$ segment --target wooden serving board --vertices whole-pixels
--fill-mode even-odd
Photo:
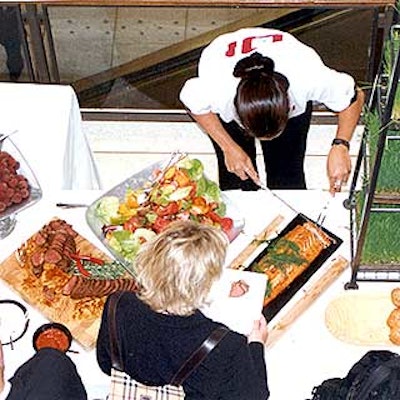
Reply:
[[[262,230],[242,252],[230,263],[229,268],[238,269],[243,269],[243,264],[249,259],[259,246],[261,242],[265,241],[276,235],[276,232],[281,225],[285,218],[281,215],[278,215],[266,228]]]
[[[284,239],[297,230],[297,237],[303,244],[299,243],[298,253],[294,255],[304,259],[301,263],[296,264],[291,262],[282,263],[276,265],[272,262],[262,265],[268,278],[270,289],[264,300],[263,313],[268,323],[290,300],[311,278],[316,271],[321,267],[344,241],[321,226],[318,226],[302,214],[297,214],[283,229],[278,229],[285,219],[279,214],[232,262],[229,266],[234,269],[241,269],[259,272],[258,263],[262,263],[270,248],[271,243]],[[283,247],[279,251],[283,254],[292,249]],[[306,263],[309,253],[313,253],[312,258]],[[304,239],[307,234],[311,237],[308,242]],[[265,242],[272,239],[269,245]],[[306,225],[311,227],[305,228]]]
[[[82,346],[88,350],[92,349],[95,345],[100,323],[102,310],[107,297],[97,298],[88,298],[77,300],[72,299],[68,296],[62,294],[62,289],[71,277],[52,264],[45,264],[45,269],[40,278],[36,278],[30,269],[19,262],[15,253],[12,253],[0,266],[0,277],[28,303],[39,311],[51,321],[62,323],[69,328],[73,336]],[[108,257],[82,236],[78,235],[75,239],[77,249],[81,254],[93,256],[107,261],[111,261]],[[44,287],[53,289],[55,293],[54,298],[51,300],[44,295]]]
[[[341,256],[333,260],[331,264],[324,274],[317,280],[306,290],[304,292],[300,299],[295,303],[281,316],[280,316],[278,321],[271,329],[268,336],[267,347],[269,348],[273,346],[293,323],[295,322],[300,315],[308,309],[311,305],[340,275],[348,266],[349,262]]]
[[[367,293],[353,292],[347,292],[331,301],[326,310],[325,315],[325,322],[328,329],[336,338],[347,343],[359,345],[365,345],[369,346],[374,345],[394,345],[389,339],[390,330],[386,322],[391,312],[396,307],[392,304],[390,289],[386,292],[371,292]]]

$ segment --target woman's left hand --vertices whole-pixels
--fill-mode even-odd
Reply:
[[[344,146],[340,145],[335,145],[337,146],[332,146],[328,155],[327,164],[327,172],[330,186],[329,190],[333,195],[337,192],[341,192],[342,186],[346,184],[349,178],[351,171],[351,161],[348,149]]]
[[[254,321],[252,330],[248,336],[248,343],[255,342],[261,342],[264,346],[268,338],[268,330],[267,323],[265,317],[261,315],[259,320]]]

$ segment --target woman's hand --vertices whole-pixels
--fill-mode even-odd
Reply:
[[[249,178],[253,180],[258,186],[260,183],[259,177],[253,166],[251,160],[241,147],[236,144],[236,143],[225,130],[216,114],[210,112],[210,113],[198,115],[194,114],[191,114],[194,119],[203,129],[219,146],[224,151],[225,164],[228,171],[237,175],[240,179],[245,180]]]
[[[349,151],[345,146],[341,145],[334,145],[330,150],[327,161],[327,171],[329,182],[329,189],[330,193],[334,194],[341,191],[342,186],[346,184],[349,178],[351,170],[351,161]]]
[[[343,145],[333,145],[328,155],[327,166],[327,170],[330,187],[330,191],[333,195],[337,192],[340,192],[343,185],[347,183],[351,170],[351,162],[348,148]],[[350,141],[357,126],[364,103],[365,96],[363,91],[359,88],[356,88],[356,100],[345,109],[338,113],[338,125],[336,133],[336,137]]]
[[[262,315],[259,320],[254,321],[252,330],[248,336],[248,343],[255,342],[261,342],[264,346],[266,342],[268,337],[268,332],[267,323],[264,316]]]
[[[228,171],[237,175],[240,179],[245,180],[249,178],[251,179],[258,185],[260,184],[260,180],[258,174],[254,168],[251,160],[247,154],[243,150],[240,146],[234,144],[224,151],[225,164]]]

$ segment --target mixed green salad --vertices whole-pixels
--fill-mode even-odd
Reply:
[[[158,169],[154,171],[151,178],[140,188],[127,188],[123,199],[116,196],[105,196],[98,201],[95,206],[95,214],[104,224],[102,229],[106,242],[111,249],[129,262],[133,262],[142,244],[153,238],[172,222],[178,220],[190,220],[219,227],[232,239],[234,234],[234,224],[232,218],[226,216],[226,205],[221,196],[221,191],[218,185],[204,175],[204,167],[198,159],[192,159],[185,157],[174,164],[162,170]]]

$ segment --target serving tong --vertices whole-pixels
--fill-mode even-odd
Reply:
[[[18,132],[18,130],[15,130],[10,132],[4,133],[0,133],[0,147],[2,143],[5,139]]]
[[[331,194],[328,199],[322,208],[321,211],[316,220],[316,223],[320,226],[322,226],[324,224],[330,205],[333,197]]]
[[[147,197],[153,189],[157,186],[164,176],[167,170],[175,165],[187,156],[187,154],[178,151],[174,151],[171,155],[169,159],[166,164],[157,175],[155,178],[149,180],[149,186],[143,189],[143,193]]]
[[[278,195],[272,190],[271,190],[265,185],[261,183],[259,183],[259,185],[260,189],[268,191],[276,198],[280,201],[292,211],[297,214],[301,214],[305,217],[304,218],[313,223],[318,225],[318,226],[322,227],[327,215],[333,196],[331,194],[328,199],[322,208],[320,213],[315,221],[311,219],[302,213],[301,213],[297,210],[290,204]]]

